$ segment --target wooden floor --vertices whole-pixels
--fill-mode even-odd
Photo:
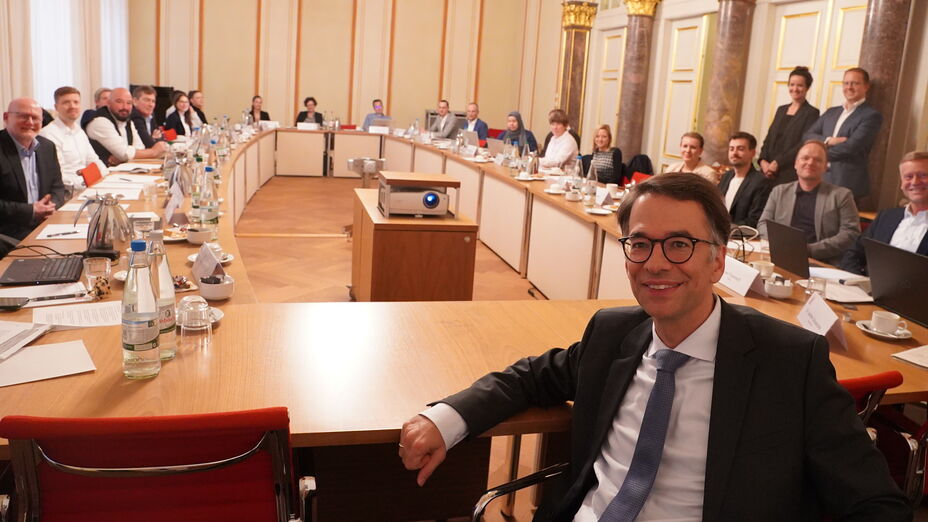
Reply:
[[[344,228],[352,221],[353,189],[360,187],[360,180],[339,178],[274,177],[256,193],[236,227],[236,240],[250,280],[261,303],[295,302],[349,302],[348,288],[351,276],[351,241]],[[515,300],[536,298],[528,292],[533,286],[483,244],[477,243],[474,300]],[[496,485],[508,481],[508,438],[495,438],[492,445],[489,484]],[[523,437],[520,477],[533,471],[524,464],[533,462],[535,437]],[[530,491],[518,495],[515,510],[515,520],[531,520],[532,512],[528,499]],[[507,520],[499,511],[502,500],[498,500],[488,511],[486,521]]]

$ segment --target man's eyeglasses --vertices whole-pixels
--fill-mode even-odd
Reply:
[[[10,114],[16,115],[20,119],[25,120],[29,120],[35,122],[42,122],[42,116],[40,115],[37,116],[31,113],[11,111]]]
[[[676,264],[681,264],[686,262],[692,257],[697,243],[704,243],[718,247],[718,243],[687,236],[672,236],[662,239],[652,239],[645,237],[635,236],[633,237],[622,237],[617,240],[623,244],[623,249],[627,260],[636,263],[644,263],[651,257],[655,244],[660,244],[665,258],[670,262]]]

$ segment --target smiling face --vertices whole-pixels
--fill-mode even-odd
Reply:
[[[124,88],[117,88],[112,91],[109,101],[108,106],[111,113],[117,120],[124,121],[128,120],[132,107],[132,99],[128,90]]]
[[[827,160],[825,151],[818,145],[813,143],[809,143],[800,148],[796,158],[795,167],[798,179],[812,187],[816,186],[821,182],[827,166]]]
[[[866,83],[863,74],[857,71],[847,71],[844,76],[842,86],[843,93],[848,103],[855,103],[865,98],[869,88],[869,83]]]
[[[681,155],[684,161],[689,163],[698,161],[701,156],[703,149],[700,144],[698,139],[691,137],[684,137],[681,141]]]
[[[654,245],[650,258],[643,263],[634,263],[626,260],[626,271],[634,294],[638,302],[654,320],[658,333],[669,328],[677,329],[681,332],[692,332],[703,322],[713,308],[713,284],[721,279],[725,266],[725,250],[723,246],[712,247],[701,242],[696,244],[691,258],[684,263],[676,264],[667,260],[660,245]],[[665,196],[646,193],[635,201],[630,214],[627,230],[622,231],[628,236],[661,239],[673,236],[686,236],[709,241],[713,240],[708,220],[700,204],[694,201],[681,201]]]
[[[550,122],[550,129],[552,133],[555,137],[559,137],[563,135],[566,131],[566,127],[563,123],[557,122]]]
[[[145,117],[149,117],[151,115],[156,104],[155,95],[151,94],[141,93],[138,98],[132,100],[137,111]]]
[[[65,94],[59,97],[55,104],[55,109],[59,117],[65,124],[69,125],[78,119],[81,113],[81,106],[80,95],[76,93],[71,93],[69,94]]]
[[[41,108],[36,100],[26,98],[21,98],[12,100],[3,116],[5,128],[14,140],[24,147],[28,147],[35,139],[41,129],[42,115]]]
[[[610,143],[610,137],[607,131],[603,129],[598,129],[594,137],[594,143],[596,150],[602,150],[600,151],[608,150]]]
[[[444,102],[439,102],[437,109],[438,114],[441,118],[448,114],[449,110],[449,106],[448,103]]]
[[[751,164],[755,155],[756,149],[750,148],[750,144],[747,139],[738,138],[730,140],[728,152],[729,163],[736,168],[742,168]]]
[[[187,112],[190,107],[190,103],[188,97],[185,95],[181,95],[176,99],[174,104],[175,108],[179,114],[183,114]]]
[[[792,101],[799,103],[805,100],[808,87],[806,84],[806,80],[803,76],[797,75],[793,75],[789,77],[788,87],[788,91]]]
[[[905,162],[900,165],[901,190],[917,211],[928,209],[928,160],[915,160]]]

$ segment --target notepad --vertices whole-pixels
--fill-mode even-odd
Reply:
[[[85,304],[60,306],[43,308],[36,308],[33,312],[33,322],[53,325],[55,330],[59,330],[86,327],[111,326],[121,325],[121,304],[118,300]]]
[[[892,357],[914,364],[923,368],[928,368],[928,344],[915,348],[892,354]]]
[[[0,387],[8,386],[69,375],[88,372],[97,370],[85,346],[81,340],[62,343],[28,346],[0,364]]]
[[[89,224],[79,224],[75,225],[67,224],[47,224],[37,237],[38,240],[53,239],[79,239],[83,240],[87,238]]]

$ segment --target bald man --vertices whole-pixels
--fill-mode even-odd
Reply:
[[[167,150],[167,145],[163,142],[157,142],[151,148],[146,147],[130,117],[133,106],[131,94],[124,88],[117,88],[112,91],[107,105],[97,110],[95,116],[86,127],[86,132],[94,149],[101,160],[112,166],[138,159],[144,159],[161,158]]]
[[[35,99],[19,98],[12,101],[3,116],[4,130],[0,132],[0,234],[20,240],[24,238],[40,223],[64,203],[65,194],[55,144],[49,140],[38,135],[42,125],[42,109]],[[0,243],[0,257],[4,252],[4,247]]]

